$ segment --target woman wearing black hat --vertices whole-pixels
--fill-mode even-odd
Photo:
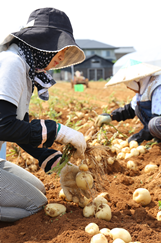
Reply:
[[[71,143],[76,148],[76,152],[79,157],[83,155],[86,148],[86,143],[83,134],[61,124],[59,124],[52,120],[42,120],[36,119],[29,122],[28,108],[30,99],[35,86],[37,88],[39,97],[44,100],[48,100],[49,97],[48,90],[55,82],[51,76],[46,71],[52,69],[59,69],[82,62],[85,57],[83,52],[77,45],[74,40],[72,27],[69,19],[65,13],[56,9],[50,8],[44,8],[35,10],[31,13],[27,25],[19,31],[11,34],[6,38],[0,46],[1,53],[0,54],[0,141],[5,141],[14,142],[39,161],[39,165],[46,173],[58,163],[62,156],[61,152],[47,148],[52,146],[53,142],[57,141],[63,144]],[[0,202],[0,221],[13,221],[33,214],[42,209],[42,206],[46,204],[47,200],[44,194],[45,190],[44,186],[41,181],[25,170],[5,160],[0,159],[0,189],[1,193]],[[70,166],[66,165],[62,170],[61,179],[61,185],[68,199],[72,200],[74,196],[76,203],[84,198],[76,186],[73,178],[78,171],[76,166]],[[67,184],[72,181],[73,188]],[[88,197],[88,193],[81,191],[84,194]]]

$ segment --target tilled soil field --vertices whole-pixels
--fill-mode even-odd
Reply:
[[[70,83],[62,82],[56,84],[50,91],[50,98],[49,102],[40,102],[34,95],[30,108],[31,119],[39,118],[46,119],[54,119],[59,122],[67,125],[82,132],[85,136],[89,136],[88,144],[94,148],[93,153],[97,162],[93,168],[89,157],[89,170],[93,173],[94,181],[94,186],[91,191],[91,196],[94,197],[103,192],[108,192],[108,203],[112,212],[112,217],[110,221],[106,221],[102,219],[97,219],[95,216],[87,218],[83,216],[83,208],[79,207],[76,203],[65,201],[59,198],[60,185],[59,180],[55,173],[49,175],[45,174],[43,170],[38,167],[38,162],[13,143],[7,143],[7,160],[17,164],[28,170],[39,178],[44,183],[46,190],[46,195],[48,199],[48,203],[56,202],[65,205],[67,209],[66,213],[55,218],[48,217],[43,210],[36,214],[13,223],[6,223],[0,222],[0,243],[90,243],[92,236],[85,232],[85,227],[92,222],[98,225],[99,229],[106,228],[110,229],[117,228],[125,228],[131,235],[133,242],[150,243],[161,243],[161,221],[156,220],[157,214],[160,210],[159,205],[161,198],[161,144],[149,143],[145,141],[142,143],[146,148],[145,152],[129,158],[123,158],[119,157],[117,152],[111,151],[110,139],[115,137],[124,141],[134,133],[138,132],[142,127],[142,125],[136,116],[134,119],[119,123],[115,121],[111,122],[112,126],[105,126],[102,130],[95,127],[94,122],[98,114],[111,111],[129,102],[135,94],[131,91],[127,90],[124,85],[118,85],[104,90],[105,82],[89,82],[89,88],[85,88],[84,92],[76,92],[71,87]],[[146,188],[150,193],[151,197],[151,201],[148,205],[143,206],[133,200],[133,192],[139,188]],[[145,172],[145,166],[151,163],[156,165],[156,169],[149,172]],[[54,143],[52,147],[63,152],[63,145]],[[127,168],[127,162],[130,160],[135,163],[136,168]],[[71,158],[71,162],[78,165],[81,161]],[[115,159],[113,164],[108,163],[109,156]],[[109,243],[114,242],[110,236],[106,236]],[[103,148],[106,147],[106,154]]]

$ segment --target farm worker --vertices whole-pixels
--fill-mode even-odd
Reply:
[[[156,66],[151,65],[133,60],[130,61],[134,64],[129,66],[126,70],[120,69],[110,81],[106,85],[106,87],[116,84],[121,83],[125,83],[126,87],[134,91],[136,94],[130,103],[111,112],[111,114],[102,114],[97,117],[96,124],[99,126],[110,123],[113,120],[120,121],[124,121],[127,119],[133,119],[136,115],[140,119],[141,123],[145,126],[139,132],[129,137],[128,142],[134,140],[141,144],[144,140],[148,141],[154,138],[159,142],[161,139],[161,116],[160,118],[161,112],[161,76],[157,72],[161,70],[161,68]],[[124,76],[122,74],[123,70],[125,72]],[[127,79],[131,79],[130,81]],[[125,78],[119,78],[123,77]]]
[[[16,143],[28,153],[39,161],[39,165],[46,173],[58,163],[62,156],[61,152],[53,149],[47,149],[56,141],[65,144],[71,143],[76,149],[76,155],[80,157],[84,155],[86,144],[83,134],[68,127],[51,120],[43,120],[35,119],[29,122],[29,116],[28,111],[30,99],[34,88],[37,88],[39,97],[44,100],[48,100],[49,97],[48,90],[55,82],[51,76],[45,71],[52,69],[59,69],[82,62],[85,58],[84,53],[77,45],[74,40],[72,27],[68,16],[63,12],[59,10],[51,8],[42,8],[34,11],[30,14],[27,25],[17,32],[12,33],[8,35],[0,46],[1,50],[0,57],[0,141],[7,141]],[[47,202],[45,195],[45,188],[42,182],[35,176],[18,166],[1,158],[0,160],[0,221],[14,221],[31,215],[39,211]],[[74,178],[78,170],[78,166],[69,166],[67,165],[63,168],[60,180],[67,198],[71,199],[74,195],[80,201],[83,197],[77,187]]]

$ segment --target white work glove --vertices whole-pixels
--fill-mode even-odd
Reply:
[[[86,198],[90,198],[90,194],[87,190],[83,190],[77,187],[79,186],[76,185],[76,181],[75,181],[77,173],[80,172],[79,167],[74,165],[69,162],[70,165],[66,164],[62,169],[60,175],[60,180],[61,186],[67,199],[67,200],[72,201],[76,203],[80,203],[79,202],[83,203],[84,199],[84,195]]]
[[[104,114],[99,115],[96,120],[95,123],[95,125],[100,127],[104,124],[107,124],[111,122],[112,120],[110,115],[106,113],[102,113]]]
[[[76,153],[75,151],[74,157],[84,158],[84,153],[86,149],[86,142],[84,137],[82,133],[61,124],[60,125],[60,130],[59,130],[55,141],[56,141],[62,144],[72,144],[76,149]]]

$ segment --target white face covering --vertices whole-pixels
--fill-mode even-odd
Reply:
[[[139,92],[139,86],[138,82],[134,81],[128,81],[130,82],[126,82],[125,84],[127,87],[128,88],[129,88],[136,92]]]
[[[147,86],[151,76],[146,76],[148,77],[145,77],[141,79],[138,81],[133,81],[125,82],[125,84],[127,87],[128,88],[129,88],[142,95],[145,90]]]

